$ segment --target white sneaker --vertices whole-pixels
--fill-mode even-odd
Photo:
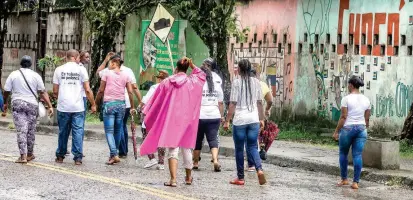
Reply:
[[[156,165],[157,164],[157,160],[155,159],[153,159],[149,161],[144,167],[146,169],[148,169]]]
[[[166,167],[162,164],[158,164],[157,169],[160,170],[164,170],[165,168]]]

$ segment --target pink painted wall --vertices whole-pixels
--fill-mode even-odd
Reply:
[[[237,76],[237,62],[242,59],[248,59],[256,67],[261,71],[263,71],[261,79],[271,83],[276,105],[281,106],[292,103],[294,87],[293,81],[294,77],[294,48],[295,30],[297,7],[297,0],[256,0],[245,4],[239,4],[236,8],[236,12],[240,29],[249,28],[248,39],[245,41],[236,41],[236,38],[231,38],[230,42],[228,58],[230,71],[234,71],[233,76]],[[277,79],[267,79],[267,75],[271,75]],[[274,67],[276,73],[274,74]]]

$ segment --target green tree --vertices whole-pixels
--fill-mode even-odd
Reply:
[[[2,75],[3,63],[3,59],[4,49],[3,51],[4,45],[4,41],[8,31],[7,25],[7,21],[11,15],[13,11],[17,8],[20,3],[20,1],[16,0],[2,0],[0,3],[0,78]],[[0,87],[1,85],[2,84],[0,80]]]
[[[90,25],[90,32],[92,39],[92,62],[91,87],[96,92],[98,85],[98,78],[95,73],[99,65],[104,59],[107,53],[111,51],[115,51],[115,40],[119,33],[124,29],[127,16],[134,13],[140,8],[153,6],[157,4],[158,0],[80,0],[82,4],[82,9],[83,13]]]
[[[229,36],[234,35],[243,40],[248,29],[240,30],[237,25],[237,17],[234,13],[236,2],[236,0],[170,0],[169,2],[173,9],[175,9],[181,17],[187,20],[208,48],[210,56],[217,60],[217,62],[220,67],[223,74],[225,99],[228,103],[230,90],[230,76],[228,68],[227,52],[228,48]]]

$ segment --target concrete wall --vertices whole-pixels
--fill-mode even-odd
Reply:
[[[90,45],[87,34],[87,23],[84,22],[80,12],[80,10],[56,10],[48,15],[46,54],[64,57],[67,50],[71,49],[86,50],[90,49]],[[3,84],[11,72],[20,68],[20,58],[24,55],[31,55],[34,61],[36,59],[37,43],[37,26],[36,17],[30,12],[23,12],[18,15],[12,16],[8,21],[8,31],[4,51],[4,62],[1,80]],[[47,69],[45,75],[45,83],[48,90],[52,90],[52,78],[54,69]],[[37,70],[34,62],[33,69]]]
[[[275,101],[276,106],[281,107],[292,105],[295,90],[294,77],[296,66],[294,61],[295,57],[294,53],[296,48],[294,44],[296,36],[295,20],[297,9],[297,2],[290,0],[282,0],[278,1],[266,0],[256,0],[246,4],[238,4],[236,10],[236,14],[238,18],[240,29],[249,28],[250,30],[246,41],[240,41],[235,38],[230,39],[230,48],[228,57],[230,70],[237,74],[237,62],[242,59],[247,59],[262,72],[262,79],[267,81],[271,86]],[[273,78],[266,79],[267,76]]]
[[[277,65],[277,83],[275,95],[278,100],[282,102],[279,106],[283,107],[288,104],[292,105],[295,114],[303,114],[314,112],[333,120],[338,120],[341,100],[347,93],[347,80],[352,75],[357,75],[363,77],[366,86],[360,90],[372,101],[372,108],[373,122],[378,123],[386,122],[388,126],[394,125],[400,127],[408,113],[408,110],[413,99],[413,83],[411,63],[413,59],[412,52],[413,38],[413,2],[406,0],[288,0],[280,1],[256,0],[244,5],[238,5],[237,10],[242,28],[249,27],[251,30],[248,36],[248,41],[243,43],[243,52],[239,52],[241,45],[232,38],[230,48],[231,56],[229,61],[236,69],[236,61],[244,57],[249,59],[254,63],[260,63],[264,68],[271,65],[270,57],[276,57],[281,63]],[[266,48],[281,47],[283,54],[274,53],[269,50],[265,56],[254,51],[259,50],[260,42],[266,32],[270,41],[261,44],[261,51],[265,52]],[[271,37],[272,32],[278,34],[277,42],[272,44]],[[292,43],[291,54],[287,53],[288,43]],[[252,43],[252,52],[249,52],[249,43]],[[282,40],[287,33],[287,42]],[[256,33],[258,42],[253,41]]]

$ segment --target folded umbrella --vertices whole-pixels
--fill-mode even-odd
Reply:
[[[135,160],[136,162],[138,155],[137,149],[136,132],[136,123],[135,125],[133,114],[131,116],[131,126],[132,136],[133,148]]]

